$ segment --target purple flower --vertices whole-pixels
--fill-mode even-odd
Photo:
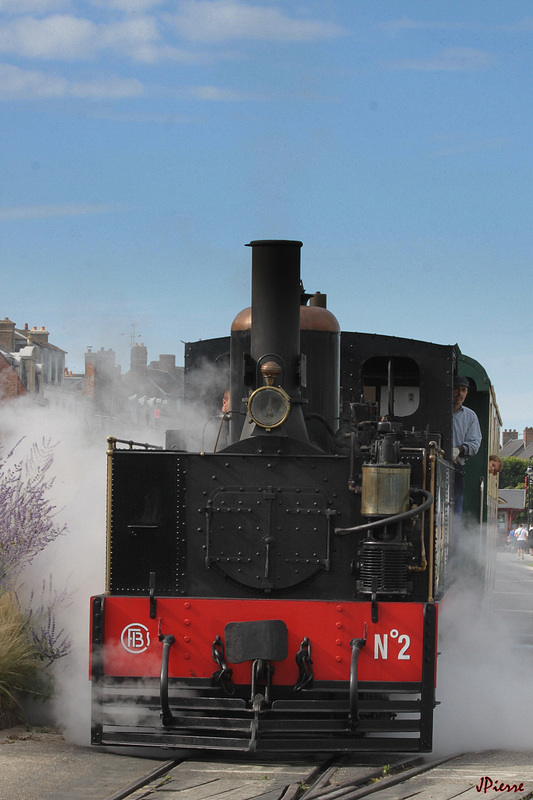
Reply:
[[[43,439],[41,444],[34,443],[25,459],[15,462],[15,453],[21,439],[5,457],[0,444],[0,594],[9,591],[15,591],[22,571],[44,548],[67,530],[66,526],[56,523],[57,509],[48,496],[54,482],[54,477],[50,475],[54,446],[50,440]],[[70,649],[70,642],[63,629],[57,631],[54,610],[69,598],[66,590],[58,594],[53,589],[51,575],[48,584],[43,582],[41,598],[37,608],[31,608],[35,593],[31,593],[28,611],[23,613],[31,633],[36,653],[40,659],[49,663],[67,654]]]

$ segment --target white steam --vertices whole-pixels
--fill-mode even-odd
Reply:
[[[435,711],[434,752],[447,753],[492,749],[515,750],[529,750],[533,748],[533,728],[528,700],[530,684],[533,679],[533,661],[530,650],[520,639],[519,625],[526,607],[502,614],[497,607],[500,601],[498,593],[486,595],[483,601],[463,578],[454,586],[440,606],[439,621],[439,651],[437,678],[437,698],[441,704]],[[512,554],[502,552],[498,556],[500,568],[513,558]]]
[[[90,686],[88,677],[89,627],[90,595],[103,592],[105,583],[105,509],[106,443],[104,434],[97,442],[88,441],[83,417],[63,408],[39,407],[24,399],[3,407],[0,435],[3,446],[7,449],[22,436],[26,437],[16,450],[16,461],[21,460],[34,442],[49,438],[56,445],[51,473],[56,477],[50,496],[56,508],[58,524],[67,523],[68,531],[46,547],[21,574],[23,596],[29,596],[32,589],[38,602],[43,582],[51,575],[54,589],[59,593],[66,589],[69,594],[69,602],[57,608],[57,629],[63,628],[72,645],[71,653],[53,665],[55,696],[51,705],[38,702],[29,705],[29,713],[60,726],[70,740],[88,745],[90,732]]]
[[[195,398],[195,402],[184,402],[179,418],[176,422],[176,428],[180,431],[185,449],[193,452],[213,450],[219,433],[221,417],[222,400],[224,393],[229,387],[229,373],[227,365],[219,365],[205,362],[189,374],[186,391],[189,396]]]
[[[49,392],[48,406],[40,406],[25,398],[1,405],[0,438],[6,456],[13,444],[25,437],[16,450],[16,461],[23,460],[33,444],[49,438],[55,444],[53,464],[50,473],[56,477],[49,497],[57,508],[57,525],[67,524],[67,532],[45,548],[22,572],[22,598],[28,597],[33,591],[38,604],[43,584],[51,575],[55,592],[68,591],[69,601],[56,609],[57,630],[63,628],[72,645],[71,653],[53,664],[54,696],[51,703],[29,702],[27,710],[33,721],[52,723],[60,727],[67,739],[77,744],[88,745],[90,738],[89,624],[91,596],[103,593],[105,588],[106,527],[106,436],[111,435],[165,446],[165,426],[183,432],[184,447],[189,450],[212,450],[217,435],[223,393],[228,384],[227,370],[198,369],[194,379],[194,391],[205,397],[204,402],[181,406],[178,416],[165,419],[163,428],[154,424],[144,429],[115,420],[96,417],[90,413],[91,408],[79,401],[69,403],[67,394]]]
[[[46,437],[57,443],[52,471],[57,476],[51,495],[58,510],[58,523],[67,522],[68,532],[46,548],[23,573],[25,592],[33,589],[38,597],[44,580],[52,573],[54,588],[59,592],[66,588],[70,594],[70,604],[57,610],[57,625],[64,628],[72,643],[72,653],[54,665],[55,695],[42,716],[59,726],[70,741],[87,746],[90,735],[90,684],[88,672],[90,597],[105,590],[106,436],[115,434],[112,422],[96,436],[87,437],[86,417],[78,412],[58,407],[38,407],[24,399],[3,406],[0,428],[0,440],[7,449],[22,436],[26,437],[17,455],[22,458],[25,449]],[[533,677],[533,659],[516,646],[517,632],[487,605],[484,613],[476,595],[464,588],[451,591],[440,608],[439,623],[440,635],[437,683],[437,698],[441,703],[435,711],[434,751],[443,753],[491,748],[516,749],[533,749],[533,729],[527,693]],[[208,402],[202,408],[182,409],[180,418],[172,421],[174,428],[185,431],[187,450],[211,449],[218,425],[214,420],[207,440],[205,422],[221,411]],[[142,441],[164,444],[164,433],[154,442],[154,430],[136,432]],[[207,373],[205,377],[206,396],[220,376]],[[213,395],[222,397],[224,386],[223,379]],[[36,705],[30,709],[35,715],[44,712]]]

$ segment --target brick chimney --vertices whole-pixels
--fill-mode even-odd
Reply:
[[[7,316],[5,319],[0,321],[0,347],[9,352],[14,352],[15,348],[15,323],[10,320]]]
[[[506,429],[502,432],[502,447],[510,441],[518,438],[518,433],[516,430]]]
[[[48,332],[43,325],[39,330],[34,326],[30,332],[32,338],[33,344],[44,343],[48,343],[49,332]]]
[[[528,427],[523,430],[524,448],[533,443],[533,427]]]
[[[176,356],[168,354],[160,354],[159,359],[159,370],[166,371],[172,375],[174,375],[176,371],[176,363],[175,365]]]
[[[130,363],[130,370],[140,376],[145,376],[147,365],[147,349],[144,344],[138,344],[136,343],[131,350]]]
[[[85,378],[83,391],[83,395],[89,397],[94,397],[95,393],[95,376],[96,354],[89,348],[87,353],[85,355]]]

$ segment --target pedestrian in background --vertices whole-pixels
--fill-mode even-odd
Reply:
[[[520,525],[515,532],[515,537],[517,544],[517,556],[519,560],[524,560],[524,556],[527,551],[528,547],[528,530],[524,525]]]
[[[529,527],[528,534],[528,544],[529,552],[533,557],[533,525],[532,523]]]

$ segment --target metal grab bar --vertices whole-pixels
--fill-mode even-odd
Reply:
[[[160,633],[159,639],[162,643],[162,654],[160,678],[160,690],[161,718],[163,727],[171,726],[174,720],[169,704],[168,697],[168,680],[169,658],[170,648],[175,642],[175,637],[171,634],[164,635]]]
[[[363,638],[357,639],[351,639],[350,646],[352,650],[351,655],[349,692],[350,706],[350,721],[352,728],[357,728],[360,722],[359,717],[358,694],[358,665],[359,655],[362,647],[366,645],[368,624],[365,623]]]

